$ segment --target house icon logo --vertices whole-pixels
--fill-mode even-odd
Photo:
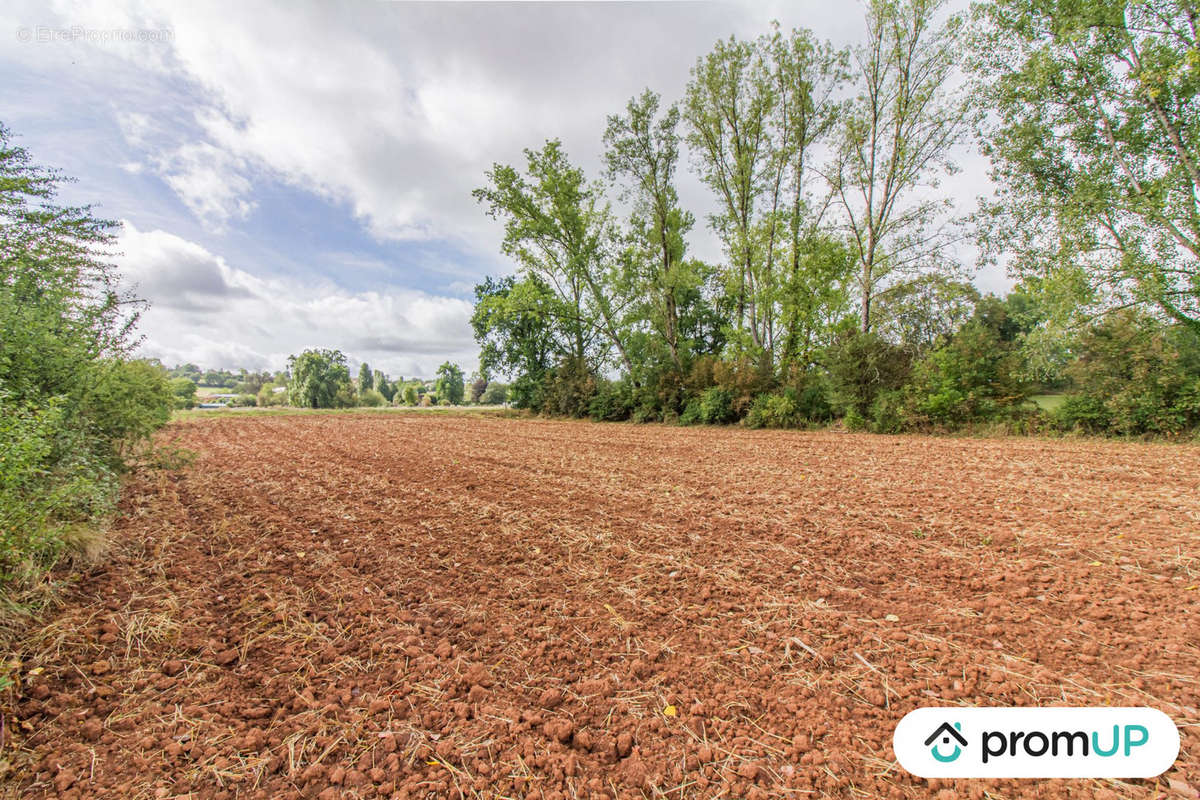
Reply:
[[[930,748],[931,755],[939,762],[948,763],[955,761],[961,755],[961,748],[967,746],[967,741],[961,733],[961,723],[957,722],[952,725],[944,722],[923,743]],[[939,750],[939,746],[951,744],[951,738],[957,742],[949,755],[942,754]]]

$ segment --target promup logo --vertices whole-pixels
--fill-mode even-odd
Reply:
[[[1148,708],[920,708],[903,717],[894,732],[893,745],[898,761],[906,770],[921,777],[1014,778],[1094,777],[1125,778],[1154,778],[1169,768],[1178,755],[1180,740],[1176,726],[1164,713]]]
[[[931,754],[938,762],[945,763],[953,762],[960,756],[963,747],[967,747],[967,741],[960,733],[962,727],[960,722],[955,722],[953,726],[944,722],[924,742],[925,746],[931,746]],[[940,737],[942,745],[949,745],[951,738],[957,742],[954,746],[953,752],[948,755],[944,755],[938,750],[939,745],[934,743]]]

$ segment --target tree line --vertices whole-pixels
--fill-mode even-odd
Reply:
[[[472,322],[484,374],[510,378],[513,403],[540,412],[597,418],[792,426],[844,419],[850,427],[889,431],[997,422],[1019,431],[1057,427],[1121,433],[1175,433],[1200,424],[1200,188],[1196,16],[1189,2],[999,0],[974,4],[969,15],[948,14],[943,0],[873,0],[866,5],[866,38],[842,50],[804,30],[771,29],[755,40],[728,38],[697,59],[683,96],[670,104],[649,88],[606,120],[602,175],[589,179],[555,138],[525,152],[524,165],[494,164],[475,196],[487,214],[504,225],[503,249],[517,273],[480,283]],[[996,195],[962,218],[942,186],[972,140],[990,161]],[[689,167],[712,193],[713,210],[703,222],[721,243],[722,260],[708,264],[688,251],[698,220],[679,200],[678,176]],[[979,296],[958,253],[972,241],[986,263],[1002,263],[1019,282],[1007,297]],[[1046,393],[1063,395],[1051,414],[1029,398]]]
[[[289,358],[286,399],[291,405],[304,408],[329,408],[376,407],[386,405],[462,405],[465,397],[464,373],[459,366],[448,361],[439,366],[434,382],[415,379],[406,382],[399,378],[392,382],[384,372],[374,370],[365,362],[361,364],[356,381],[352,380],[345,355],[337,350],[306,350]]]
[[[178,365],[165,371],[177,410],[195,408],[205,396],[200,393],[201,379],[210,399],[213,389],[229,389],[229,394],[220,395],[220,405],[239,407],[289,406],[310,409],[397,406],[461,405],[467,402],[474,404],[501,404],[507,401],[507,385],[498,381],[486,381],[476,376],[468,383],[460,366],[448,361],[439,366],[433,380],[394,378],[363,361],[353,379],[346,355],[336,349],[309,349],[289,357],[287,369],[274,372],[215,370],[203,371],[193,364]]]

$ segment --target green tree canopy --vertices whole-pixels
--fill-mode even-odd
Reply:
[[[681,337],[681,306],[703,285],[705,276],[694,261],[685,261],[685,236],[694,224],[694,215],[680,207],[674,179],[679,156],[679,107],[672,105],[660,114],[660,95],[648,90],[628,102],[625,115],[610,115],[604,137],[608,177],[622,183],[622,197],[632,205],[627,237],[628,247],[623,262],[625,269],[619,283],[621,291],[629,297],[625,327],[647,327],[675,367],[682,369],[690,354],[690,344]]]
[[[73,399],[72,410],[99,380],[90,370],[104,359],[126,357],[135,343],[132,333],[141,305],[130,295],[121,293],[115,266],[109,260],[118,223],[93,216],[91,208],[54,205],[59,185],[67,180],[59,173],[34,164],[27,150],[12,144],[9,130],[0,125],[0,343],[0,384],[14,401],[36,401],[45,396],[66,395]]]
[[[738,353],[749,355],[765,367],[790,366],[819,335],[813,323],[839,315],[823,306],[842,303],[847,262],[824,230],[831,196],[826,186],[815,193],[814,151],[832,135],[845,106],[834,98],[847,79],[847,55],[800,28],[784,34],[776,25],[771,33],[751,42],[733,38],[720,42],[694,66],[683,105],[688,139],[700,177],[716,196],[719,210],[708,219],[724,246],[727,258],[721,287],[731,319],[730,343]]]
[[[549,140],[540,151],[526,149],[527,170],[524,176],[511,166],[496,164],[486,174],[490,185],[473,191],[474,198],[487,206],[488,215],[505,221],[504,253],[515,259],[525,276],[536,277],[553,290],[559,302],[555,306],[554,326],[561,330],[571,360],[596,366],[615,348],[629,373],[634,371],[619,324],[621,308],[616,305],[610,286],[611,251],[613,234],[610,210],[600,187],[587,181],[581,169],[572,165],[558,140]]]
[[[289,394],[292,405],[307,408],[333,408],[344,404],[344,398],[352,392],[351,380],[345,357],[339,350],[311,349],[288,358],[290,377]]]
[[[447,361],[438,367],[435,391],[441,404],[461,405],[465,395],[464,376],[462,369],[455,364]]]
[[[519,408],[535,406],[543,379],[552,366],[570,352],[570,337],[563,336],[563,329],[555,323],[569,312],[548,285],[536,275],[529,275],[520,280],[512,275],[495,281],[490,277],[475,287],[476,303],[471,321],[476,341],[481,345],[480,372],[490,379],[498,373],[514,380],[514,401]]]
[[[984,132],[1001,198],[988,206],[991,225],[984,240],[993,258],[1012,258],[1012,269],[1047,300],[1057,319],[1067,321],[1120,307],[1142,306],[1200,331],[1200,57],[1196,4],[1190,0],[991,0],[978,5],[973,66],[981,95],[996,114]]]
[[[176,407],[181,408],[193,408],[196,402],[197,390],[196,383],[190,379],[185,377],[171,378],[169,381],[169,387],[172,393]]]

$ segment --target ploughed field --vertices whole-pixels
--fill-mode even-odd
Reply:
[[[136,476],[128,486],[109,558],[85,576],[20,653],[22,685],[6,727],[4,792],[20,797],[731,797],[1196,797],[1200,767],[1200,447],[1092,441],[988,440],[682,428],[395,413],[227,418],[175,424],[163,436],[199,453],[187,471]],[[924,781],[894,764],[891,730],[909,709],[938,705],[1150,705],[1169,713],[1184,733],[1179,761],[1157,781]]]

